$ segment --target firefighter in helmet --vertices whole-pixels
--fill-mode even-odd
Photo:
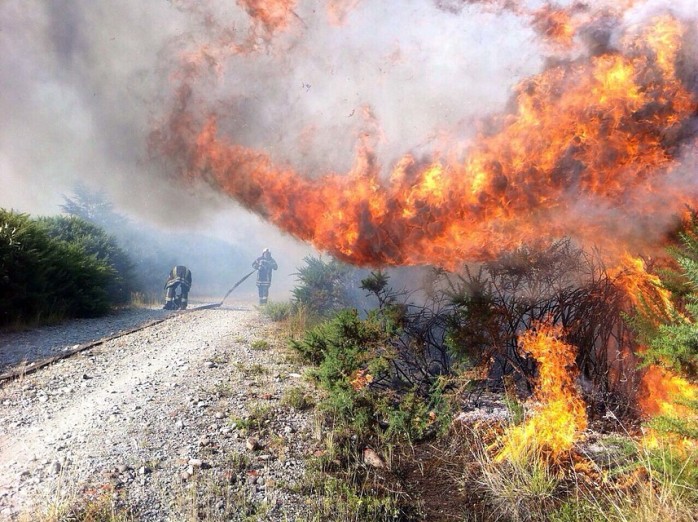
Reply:
[[[188,302],[188,295],[192,282],[192,276],[190,271],[186,266],[176,265],[170,272],[164,288],[166,292],[166,297],[164,309],[171,310],[186,309]],[[179,288],[179,294],[177,291]]]
[[[257,272],[257,284],[259,296],[259,303],[263,305],[267,303],[269,290],[271,284],[272,274],[272,270],[277,270],[278,266],[276,262],[272,257],[269,249],[265,248],[262,253],[262,255],[255,260],[252,266]]]

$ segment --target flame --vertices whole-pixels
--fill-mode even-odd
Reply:
[[[698,400],[698,387],[686,379],[660,366],[651,365],[643,375],[642,386],[644,392],[640,398],[640,405],[644,413],[650,416],[663,415],[673,417],[687,417],[695,413],[684,403]]]
[[[695,408],[688,404],[695,405],[698,400],[698,385],[662,367],[651,365],[643,375],[639,403],[643,414],[649,417],[662,416],[676,419],[680,419],[688,425],[698,426],[698,414]],[[690,455],[695,455],[698,450],[698,439],[678,433],[659,431],[652,428],[645,428],[641,441],[642,446],[649,449],[659,449],[667,446],[685,456]]]
[[[326,9],[329,21],[330,24],[334,26],[340,26],[344,24],[351,11],[357,8],[357,7],[362,0],[328,0]]]
[[[523,454],[533,446],[549,451],[553,457],[569,450],[587,425],[586,411],[584,402],[577,391],[574,383],[577,373],[575,362],[575,348],[561,340],[562,328],[540,324],[536,329],[525,332],[520,338],[524,351],[534,357],[538,363],[538,376],[534,398],[533,414],[524,424],[512,428],[505,433],[503,450],[498,454],[498,460],[515,457]]]
[[[686,321],[690,320],[674,308],[669,290],[663,286],[659,277],[648,272],[645,264],[642,259],[625,256],[622,264],[610,273],[614,283],[622,289],[634,307],[642,313],[645,320],[655,320],[655,326],[659,326],[666,320],[677,318]],[[651,365],[643,372],[640,386],[639,405],[642,412],[646,417],[663,416],[684,418],[695,417],[695,411],[685,404],[698,399],[698,386],[668,369],[655,365]],[[646,445],[655,447],[657,438],[651,433],[645,439]],[[638,353],[644,352],[647,348],[640,345],[637,349]]]
[[[569,11],[549,6],[545,6],[534,12],[532,16],[534,28],[548,40],[563,48],[571,48],[573,44],[573,40],[577,30],[572,20],[572,15]]]
[[[635,309],[645,309],[647,319],[655,320],[658,327],[661,318],[680,317],[679,313],[673,305],[670,292],[663,285],[659,277],[648,272],[645,262],[640,258],[624,254],[617,267],[609,270],[609,276],[617,287],[623,291]]]
[[[385,178],[368,138],[358,141],[354,167],[345,175],[331,172],[312,179],[295,172],[290,166],[274,165],[268,154],[233,143],[218,132],[218,118],[212,114],[204,125],[196,127],[197,115],[176,113],[165,131],[155,134],[155,142],[189,178],[203,179],[289,233],[353,264],[371,266],[433,264],[455,269],[464,260],[485,260],[527,241],[573,236],[584,246],[596,246],[610,259],[627,250],[657,247],[679,208],[696,203],[697,195],[672,181],[681,150],[697,146],[688,124],[698,108],[695,97],[678,78],[674,65],[680,52],[683,27],[677,20],[665,15],[640,31],[623,36],[621,49],[583,60],[559,63],[516,87],[516,110],[493,121],[500,131],[477,137],[465,159],[453,160],[454,153],[421,160],[406,153]]]

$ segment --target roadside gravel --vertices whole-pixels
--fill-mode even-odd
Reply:
[[[3,371],[23,360],[46,355],[162,317],[165,321],[117,338],[18,379],[0,384],[0,520],[30,520],[49,509],[77,503],[82,499],[105,492],[132,509],[135,521],[205,520],[304,520],[308,502],[300,494],[307,453],[314,452],[317,434],[312,411],[296,411],[285,399],[292,393],[313,393],[302,377],[304,369],[254,305],[239,302],[215,309],[168,312],[160,310],[131,310],[100,320],[74,322],[30,332],[0,335]]]

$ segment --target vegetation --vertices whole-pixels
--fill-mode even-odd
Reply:
[[[623,284],[624,273],[609,273],[594,259],[563,240],[543,249],[524,247],[476,270],[466,268],[461,275],[435,271],[425,300],[418,304],[402,302],[384,272],[373,272],[359,286],[379,304],[376,309],[360,311],[350,305],[335,311],[290,344],[316,368],[310,375],[324,393],[317,407],[326,429],[324,456],[320,457],[312,491],[323,499],[323,487],[342,501],[332,503],[332,515],[346,521],[355,517],[355,504],[382,506],[371,514],[377,519],[423,519],[446,511],[465,520],[689,520],[698,505],[695,413],[684,416],[657,415],[643,428],[652,434],[667,433],[675,438],[653,442],[628,435],[638,420],[636,399],[643,389],[623,384],[637,368],[618,366],[604,347],[621,342],[620,350],[637,351],[639,343],[647,344],[643,363],[675,371],[689,388],[695,380],[698,294],[698,236],[695,219],[673,251],[676,269],[662,272],[667,287],[676,287],[671,301],[675,306],[658,315],[659,307],[649,299],[661,300],[662,292],[631,297],[630,302],[639,303],[635,317],[628,314],[629,294]],[[526,401],[537,382],[539,363],[521,347],[521,333],[542,323],[559,326],[565,337],[560,341],[577,349],[576,366],[580,371],[590,422],[594,428],[608,422],[596,414],[597,410],[617,420],[622,446],[603,440],[596,444],[606,461],[589,457],[582,442],[555,456],[540,444],[525,445],[505,454],[498,452],[506,432],[537,414]],[[508,418],[472,425],[464,431],[452,421],[454,412],[463,408],[473,395],[489,390],[501,391],[498,401]],[[429,481],[452,494],[458,502],[445,507],[442,495],[432,493],[422,476],[430,465]],[[376,448],[384,466],[366,466],[363,448]],[[684,413],[695,408],[695,394],[679,400]],[[332,265],[315,262],[311,265],[316,276]],[[320,499],[317,506],[319,520],[330,514]],[[638,338],[623,333],[630,325],[638,331]],[[331,277],[313,277],[314,281],[331,281]]]
[[[87,254],[108,265],[113,271],[113,276],[108,286],[107,291],[111,302],[115,304],[126,304],[130,302],[131,295],[135,288],[133,282],[134,278],[133,265],[130,259],[123,249],[119,246],[115,237],[107,235],[105,231],[98,226],[83,219],[72,216],[41,217],[39,221],[51,238],[55,240],[78,246]]]
[[[655,272],[644,273],[634,296],[621,283],[628,274],[612,272],[564,239],[544,248],[525,246],[478,268],[466,267],[459,275],[433,270],[430,287],[416,300],[407,302],[405,292],[393,290],[388,273],[359,271],[332,260],[307,258],[297,274],[299,282],[290,303],[271,303],[261,312],[285,328],[293,350],[314,368],[307,374],[318,389],[312,395],[305,386],[290,387],[280,400],[281,410],[315,410],[319,444],[306,479],[293,487],[295,493],[310,496],[311,520],[395,520],[626,521],[692,520],[698,506],[698,403],[695,384],[698,368],[698,223],[696,217],[677,236],[678,242],[670,251],[673,261]],[[559,327],[560,343],[572,347],[569,367],[559,368],[586,402],[590,430],[558,453],[542,444],[524,444],[500,451],[512,430],[524,430],[531,419],[540,414],[543,394],[534,394],[544,374],[544,364],[524,348],[525,332],[543,329],[542,324]],[[42,259],[35,253],[60,245],[62,259],[70,248],[105,269],[105,285],[120,273],[105,261],[119,258],[115,245],[82,220],[33,220],[21,215],[6,215],[2,260],[20,259],[26,248],[31,260]],[[277,411],[264,401],[250,405],[249,414],[229,419],[243,434],[269,435],[271,447],[284,444],[268,427]],[[642,413],[637,405],[650,390],[642,378],[652,374],[671,381],[673,388],[654,414]],[[212,499],[196,493],[181,510],[190,518],[210,516]],[[251,518],[265,516],[264,509],[245,498],[224,498],[226,514],[239,501]],[[264,366],[236,364],[247,377],[258,377],[270,371]],[[641,364],[631,367],[611,355],[617,352],[635,356]],[[259,339],[250,344],[256,350],[272,349],[276,344]],[[457,416],[477,408],[477,417]],[[240,462],[234,472],[244,472],[248,463]],[[220,395],[233,393],[222,384]],[[544,434],[533,432],[534,442]]]
[[[102,315],[120,300],[109,293],[118,283],[119,275],[107,258],[100,258],[99,254],[90,250],[90,246],[106,239],[99,229],[91,228],[84,222],[74,221],[74,229],[81,229],[86,233],[72,238],[68,235],[63,236],[44,221],[33,219],[26,215],[0,209],[0,325],[53,321],[68,317],[92,317]]]
[[[335,313],[356,303],[358,298],[357,291],[357,284],[362,272],[334,259],[326,260],[310,256],[304,259],[305,265],[299,268],[296,274],[298,282],[292,293],[294,302],[313,314],[325,318],[330,317]]]

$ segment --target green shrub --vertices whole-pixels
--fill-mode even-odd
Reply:
[[[254,350],[265,350],[269,349],[270,346],[268,341],[264,340],[256,340],[251,343],[251,348]]]
[[[261,310],[262,314],[266,316],[274,322],[280,322],[289,319],[295,312],[294,304],[289,302],[279,303],[270,301]]]
[[[114,277],[114,269],[93,255],[88,254],[80,244],[56,240],[50,237],[44,226],[26,215],[0,209],[0,325],[19,323],[40,322],[68,317],[92,317],[106,313],[110,307],[108,288]]]
[[[125,304],[129,302],[131,293],[134,289],[132,284],[133,274],[133,265],[128,256],[117,243],[115,237],[109,235],[100,227],[83,219],[73,216],[42,217],[37,221],[43,226],[50,238],[77,246],[86,254],[92,256],[112,268],[113,274],[107,288],[109,299],[112,304]]]
[[[355,303],[356,292],[360,272],[356,269],[333,259],[326,261],[320,258],[309,256],[304,259],[305,265],[299,268],[296,274],[299,283],[292,291],[294,302],[303,306],[313,313],[323,317],[331,317],[333,313],[351,306]]]
[[[281,400],[281,404],[292,408],[298,411],[306,410],[312,408],[315,404],[313,398],[307,393],[303,387],[298,386],[287,389],[284,393]]]

